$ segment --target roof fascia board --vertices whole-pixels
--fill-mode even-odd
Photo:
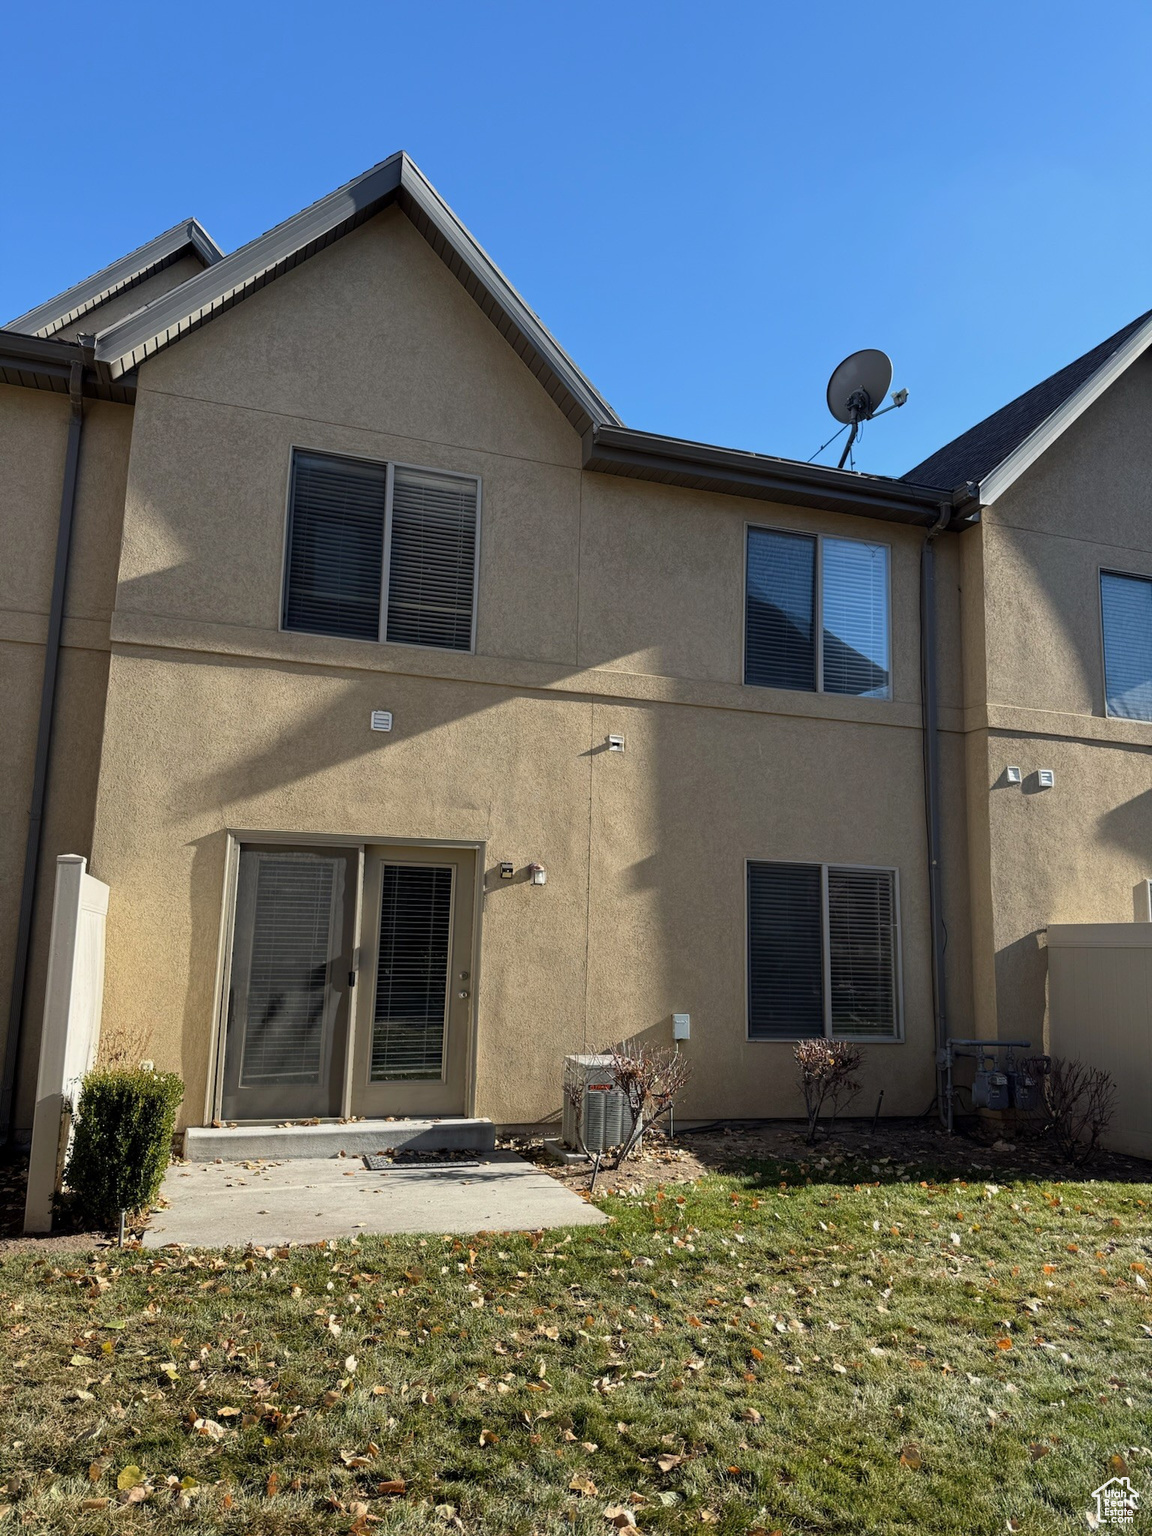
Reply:
[[[392,202],[400,184],[402,155],[394,155],[358,178],[306,208],[165,295],[97,335],[96,358],[115,378],[305,259]]]
[[[72,363],[84,363],[83,389],[85,396],[122,403],[131,403],[135,398],[135,377],[130,376],[113,383],[101,380],[90,364],[92,360],[91,350],[78,341],[41,338],[0,328],[0,383],[68,395],[70,386]]]
[[[175,261],[185,250],[192,249],[206,266],[215,265],[224,254],[196,219],[183,221],[79,283],[8,323],[5,328],[48,339],[57,331],[79,319],[115,295],[133,287]]]
[[[980,482],[978,496],[981,505],[990,506],[1103,394],[1152,343],[1152,318],[1126,341],[1055,411],[1040,424],[1017,448]]]
[[[413,163],[405,154],[403,160],[401,205],[409,215],[408,199],[432,224],[464,266],[499,307],[509,322],[542,358],[585,413],[587,420],[581,424],[581,430],[602,424],[621,425],[619,416],[593,386],[504,274]]]
[[[937,521],[942,504],[954,505],[953,492],[883,477],[869,476],[620,428],[607,426],[585,436],[585,469],[721,493],[816,507],[918,526],[930,526]],[[962,518],[954,515],[953,526],[960,525]]]
[[[395,201],[521,357],[580,432],[600,423],[618,424],[619,418],[406,154],[400,152],[133,314],[97,335],[96,359],[113,379],[303,261]]]

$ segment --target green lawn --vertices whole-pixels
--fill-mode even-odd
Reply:
[[[641,1531],[911,1533],[932,1536],[1085,1531],[1090,1490],[1125,1469],[1152,1507],[1149,1273],[1149,1185],[900,1178],[871,1164],[813,1165],[767,1166],[631,1198],[605,1198],[609,1226],[533,1237],[364,1239],[305,1250],[177,1257],[129,1251],[64,1264],[18,1257],[0,1267],[5,1346],[0,1371],[0,1531],[68,1533],[134,1530],[271,1533],[360,1532],[606,1533],[634,1518]]]

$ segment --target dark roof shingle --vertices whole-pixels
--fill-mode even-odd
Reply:
[[[968,482],[979,482],[989,475],[1080,388],[1152,315],[1149,310],[1100,344],[966,431],[907,472],[902,478],[911,482],[952,488]]]

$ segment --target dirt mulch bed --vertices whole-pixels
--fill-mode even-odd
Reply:
[[[47,1236],[24,1236],[23,1231],[27,1169],[27,1155],[18,1154],[4,1157],[0,1164],[0,1259],[20,1253],[41,1253],[48,1256],[54,1253],[85,1251],[110,1246],[111,1240],[107,1233],[80,1230],[69,1226],[66,1220]]]
[[[866,1162],[872,1174],[898,1181],[906,1169],[927,1168],[960,1176],[974,1169],[1007,1178],[1152,1182],[1152,1162],[1102,1151],[1084,1168],[1070,1167],[1047,1139],[1008,1127],[992,1127],[974,1120],[948,1136],[935,1119],[883,1119],[873,1131],[871,1120],[843,1121],[821,1132],[815,1146],[806,1146],[804,1125],[796,1122],[776,1121],[753,1124],[727,1122],[671,1136],[650,1132],[641,1151],[616,1171],[602,1165],[596,1186],[597,1193],[639,1193],[654,1186],[693,1181],[710,1172],[731,1171],[750,1161],[771,1160],[807,1164],[812,1173],[832,1177],[837,1164]],[[589,1163],[561,1165],[546,1156],[541,1139],[511,1136],[498,1142],[532,1161],[561,1182],[579,1191],[587,1188],[591,1171]]]

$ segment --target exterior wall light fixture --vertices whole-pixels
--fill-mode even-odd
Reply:
[[[547,878],[547,872],[544,866],[538,862],[534,862],[529,865],[530,880],[532,884],[536,886],[542,886],[546,884]]]
[[[1005,770],[1006,782],[1011,785],[1019,785],[1022,781],[1022,775],[1020,767],[1016,766],[1008,766]]]
[[[624,752],[625,748],[625,736],[617,734],[610,734],[607,738],[607,747],[610,752]]]
[[[499,865],[499,878],[502,880],[512,880],[514,876],[514,865],[512,861],[501,861]]]
[[[1039,769],[1037,774],[1038,786],[1042,789],[1054,787],[1054,770],[1050,769]]]

